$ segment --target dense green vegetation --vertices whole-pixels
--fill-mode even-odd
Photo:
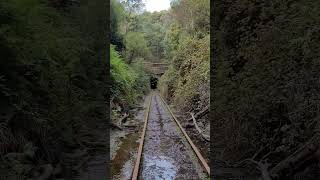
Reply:
[[[111,45],[110,49],[111,95],[112,114],[111,117],[113,122],[118,120],[120,118],[121,114],[129,110],[132,106],[136,104],[141,97],[149,91],[149,80],[144,70],[143,61],[149,59],[151,55],[149,48],[147,46],[147,42],[143,33],[136,28],[136,18],[140,7],[143,6],[142,2],[134,0],[128,1],[123,1],[111,0]]]
[[[169,69],[163,76],[160,81],[160,89],[162,94],[169,100],[177,106],[185,111],[192,111],[196,112],[205,108],[209,103],[209,84],[210,80],[209,76],[210,66],[210,37],[209,33],[210,25],[209,20],[210,16],[210,12],[209,10],[210,4],[209,0],[184,0],[182,1],[173,1],[171,10],[168,12],[171,20],[170,25],[165,34],[164,43],[166,46],[164,53],[168,59],[169,65]]]
[[[320,2],[316,0],[298,1],[284,1],[272,0],[268,1],[248,0],[228,0],[217,2],[215,17],[214,41],[215,47],[214,52],[217,58],[215,72],[212,81],[212,88],[213,92],[212,104],[214,135],[213,143],[216,148],[214,159],[218,159],[232,163],[246,159],[253,158],[240,165],[246,164],[258,168],[264,175],[268,175],[275,179],[319,179],[319,156],[316,155],[319,150],[319,84],[319,56]]]
[[[197,141],[198,146],[207,159],[209,159],[209,139],[208,137],[210,124],[208,114],[209,104],[210,46],[210,10],[210,0],[175,0],[171,1],[171,8],[158,12],[148,12],[143,10],[143,5],[142,0],[111,0],[111,42],[112,46],[110,50],[111,54],[111,83],[112,135],[112,148],[113,152],[122,154],[122,145],[117,146],[117,140],[122,143],[121,137],[117,139],[117,134],[130,134],[130,139],[133,127],[139,128],[142,117],[139,122],[134,116],[137,109],[139,110],[139,98],[148,93],[149,88],[157,88],[170,105],[174,105],[175,113],[186,115],[179,119],[184,126],[194,127],[188,133],[192,135],[192,139]],[[186,120],[191,118],[190,113],[194,113],[197,119],[196,121],[202,129],[200,132],[192,122]],[[117,147],[121,148],[118,150],[113,150]],[[114,157],[113,161],[119,160]]]
[[[134,65],[129,65],[124,62],[124,60],[112,46],[110,52],[110,62],[111,68],[110,66],[111,80],[111,89],[112,99],[116,98],[116,101],[124,105],[129,105],[133,104],[138,98],[146,93],[148,89],[147,90],[148,85],[148,81],[147,77],[144,72],[143,66],[140,61],[133,64]]]
[[[70,152],[83,146],[77,136],[79,131],[89,124],[93,125],[98,121],[106,121],[106,104],[104,98],[107,89],[105,71],[106,63],[104,56],[106,44],[104,38],[106,25],[105,16],[105,9],[102,5],[103,1],[91,1],[83,0],[79,1],[37,0],[9,0],[0,2],[0,103],[1,118],[0,123],[0,170],[1,178],[7,177],[13,179],[31,177],[34,170],[33,166],[50,163],[53,167],[58,164],[72,168],[73,165],[66,165],[63,153]]]
[[[186,120],[191,118],[190,113],[194,113],[202,130],[196,129],[194,124],[191,124],[194,128],[188,131],[197,142],[207,159],[209,159],[209,115],[209,99],[210,43],[210,0],[177,0],[171,1],[171,8],[158,12],[152,12],[143,11],[143,3],[139,0],[111,0],[111,14],[111,55],[111,89],[112,129],[125,130],[126,125],[122,125],[127,120],[126,124],[136,124],[130,115],[132,115],[140,97],[147,93],[151,87],[157,84],[157,88],[163,97],[181,113],[186,115],[181,120],[184,126],[190,125],[190,122]],[[166,69],[156,72],[150,68],[150,64],[158,64],[159,67],[165,65]]]
[[[131,62],[143,61],[168,63],[169,69],[163,76],[160,81],[159,88],[164,95],[176,105],[187,111],[198,111],[206,107],[209,102],[209,42],[210,38],[209,33],[209,20],[210,14],[209,10],[210,4],[208,0],[203,0],[199,1],[193,0],[172,1],[172,6],[170,10],[150,13],[151,12],[141,11],[143,4],[139,1],[133,0],[120,2],[113,0],[112,5],[111,16],[113,20],[111,23],[112,27],[112,31],[113,43],[119,55],[118,58],[129,65],[122,66],[126,68],[125,73],[129,73],[133,79],[135,72],[131,70]],[[132,92],[129,83],[135,81],[122,79],[127,82],[121,84],[128,92]],[[113,87],[121,87],[120,81],[115,82]],[[113,96],[117,96],[116,92]],[[130,98],[126,98],[130,102]]]

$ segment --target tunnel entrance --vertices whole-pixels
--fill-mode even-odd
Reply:
[[[157,89],[157,86],[158,78],[154,77],[150,77],[150,83],[151,89]]]

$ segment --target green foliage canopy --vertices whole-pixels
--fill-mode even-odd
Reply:
[[[127,56],[126,57],[128,61],[129,65],[134,59],[141,58],[150,58],[150,51],[148,47],[147,42],[145,39],[144,34],[139,32],[129,32],[125,38],[126,38],[126,52]]]

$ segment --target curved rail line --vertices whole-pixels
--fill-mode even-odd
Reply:
[[[171,118],[172,119],[173,119],[178,126],[180,130],[183,134],[192,148],[198,159],[201,163],[201,164],[205,169],[208,175],[210,176],[210,168],[208,164],[201,154],[199,150],[194,144],[190,138],[177,119],[174,115],[167,103],[165,101],[159,93],[160,98],[168,111],[170,112]],[[135,164],[134,169],[132,175],[132,180],[137,180],[137,179],[139,175],[139,170],[142,154],[145,136],[148,122],[150,112],[151,102],[154,95],[152,94],[151,94],[147,110],[145,114],[144,125],[138,151],[138,153]]]

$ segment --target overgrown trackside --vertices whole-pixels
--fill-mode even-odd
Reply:
[[[85,149],[92,144],[85,144],[82,132],[88,130],[89,124],[94,125],[98,122],[106,122],[104,97],[106,93],[105,67],[107,62],[103,60],[104,38],[100,38],[104,32],[103,18],[104,10],[95,4],[104,3],[100,0],[75,2],[67,1],[62,2],[45,0],[9,0],[0,2],[0,54],[1,58],[0,67],[0,109],[1,113],[0,128],[0,170],[1,177],[14,178],[34,178],[50,176],[61,177],[64,170],[78,167],[80,158],[87,154]],[[67,159],[74,159],[73,163],[68,164]],[[61,169],[55,176],[52,171]],[[90,135],[97,139],[97,135]],[[79,155],[77,159],[73,158]]]
[[[213,143],[216,147],[220,147],[215,153],[214,158],[225,160],[225,164],[240,163],[242,167],[256,167],[259,173],[266,175],[274,179],[292,179],[296,178],[311,179],[319,179],[319,158],[317,154],[319,150],[319,142],[316,142],[319,137],[319,74],[319,32],[320,26],[319,1],[312,0],[304,1],[276,1],[237,0],[217,2],[215,18],[218,23],[214,25],[216,34],[214,40],[216,57],[215,74],[212,83],[212,90],[214,94],[212,104],[214,115],[213,124],[215,135]]]

